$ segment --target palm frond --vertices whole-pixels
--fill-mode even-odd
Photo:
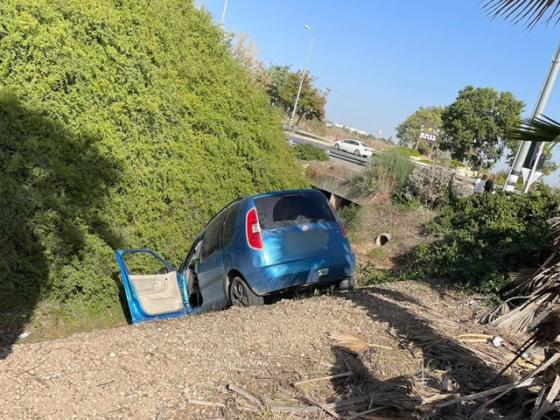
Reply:
[[[541,116],[531,119],[523,119],[518,127],[515,128],[508,133],[509,140],[523,140],[537,142],[556,142],[560,141],[560,123],[546,116]]]
[[[502,16],[516,24],[521,22],[525,22],[528,28],[533,28],[537,23],[541,22],[558,24],[560,21],[560,0],[484,0],[482,8],[487,13],[493,18]]]

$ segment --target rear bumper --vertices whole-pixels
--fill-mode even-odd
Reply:
[[[349,253],[341,255],[330,255],[307,259],[294,261],[258,268],[249,273],[245,273],[246,280],[254,292],[259,295],[265,295],[296,287],[306,287],[328,283],[332,283],[343,279],[352,277],[355,266],[355,259],[354,255]]]

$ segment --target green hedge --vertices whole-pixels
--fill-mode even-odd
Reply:
[[[415,270],[417,275],[446,279],[468,289],[489,293],[497,293],[509,280],[508,273],[524,267],[537,267],[550,250],[551,243],[547,221],[551,217],[557,216],[560,203],[560,196],[546,188],[535,193],[526,195],[485,194],[475,194],[469,197],[455,200],[442,210],[442,214],[427,226],[428,233],[435,235],[437,239],[434,243],[420,245],[415,252]]]
[[[230,55],[223,32],[213,24],[209,15],[194,7],[190,0],[161,0],[154,2],[123,0],[5,0],[0,3],[0,236],[0,313],[30,312],[40,299],[63,304],[76,300],[100,307],[114,305],[118,300],[113,248],[151,246],[177,264],[184,255],[191,241],[215,211],[236,197],[269,190],[305,186],[302,171],[285,142],[278,119],[271,110],[265,93],[252,85],[241,66]]]

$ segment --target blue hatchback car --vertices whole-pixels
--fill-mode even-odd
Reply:
[[[234,305],[245,306],[263,304],[265,296],[296,288],[305,288],[332,285],[341,289],[353,288],[355,259],[338,216],[322,193],[315,190],[292,190],[263,194],[236,200],[217,213],[194,242],[182,265],[177,269],[157,253],[149,249],[120,249],[116,254],[133,322],[174,317],[204,310]],[[137,270],[129,261],[141,256],[144,260]],[[152,268],[149,274],[145,273],[147,265]]]

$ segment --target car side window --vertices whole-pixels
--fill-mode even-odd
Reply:
[[[223,248],[229,244],[233,238],[234,235],[237,218],[239,207],[239,202],[235,203],[228,208],[223,226],[222,241],[221,247]]]
[[[223,223],[226,215],[226,211],[222,211],[210,222],[205,231],[203,239],[201,255],[201,260],[203,261],[212,255],[215,251],[219,249],[220,245],[220,234],[222,230]]]

